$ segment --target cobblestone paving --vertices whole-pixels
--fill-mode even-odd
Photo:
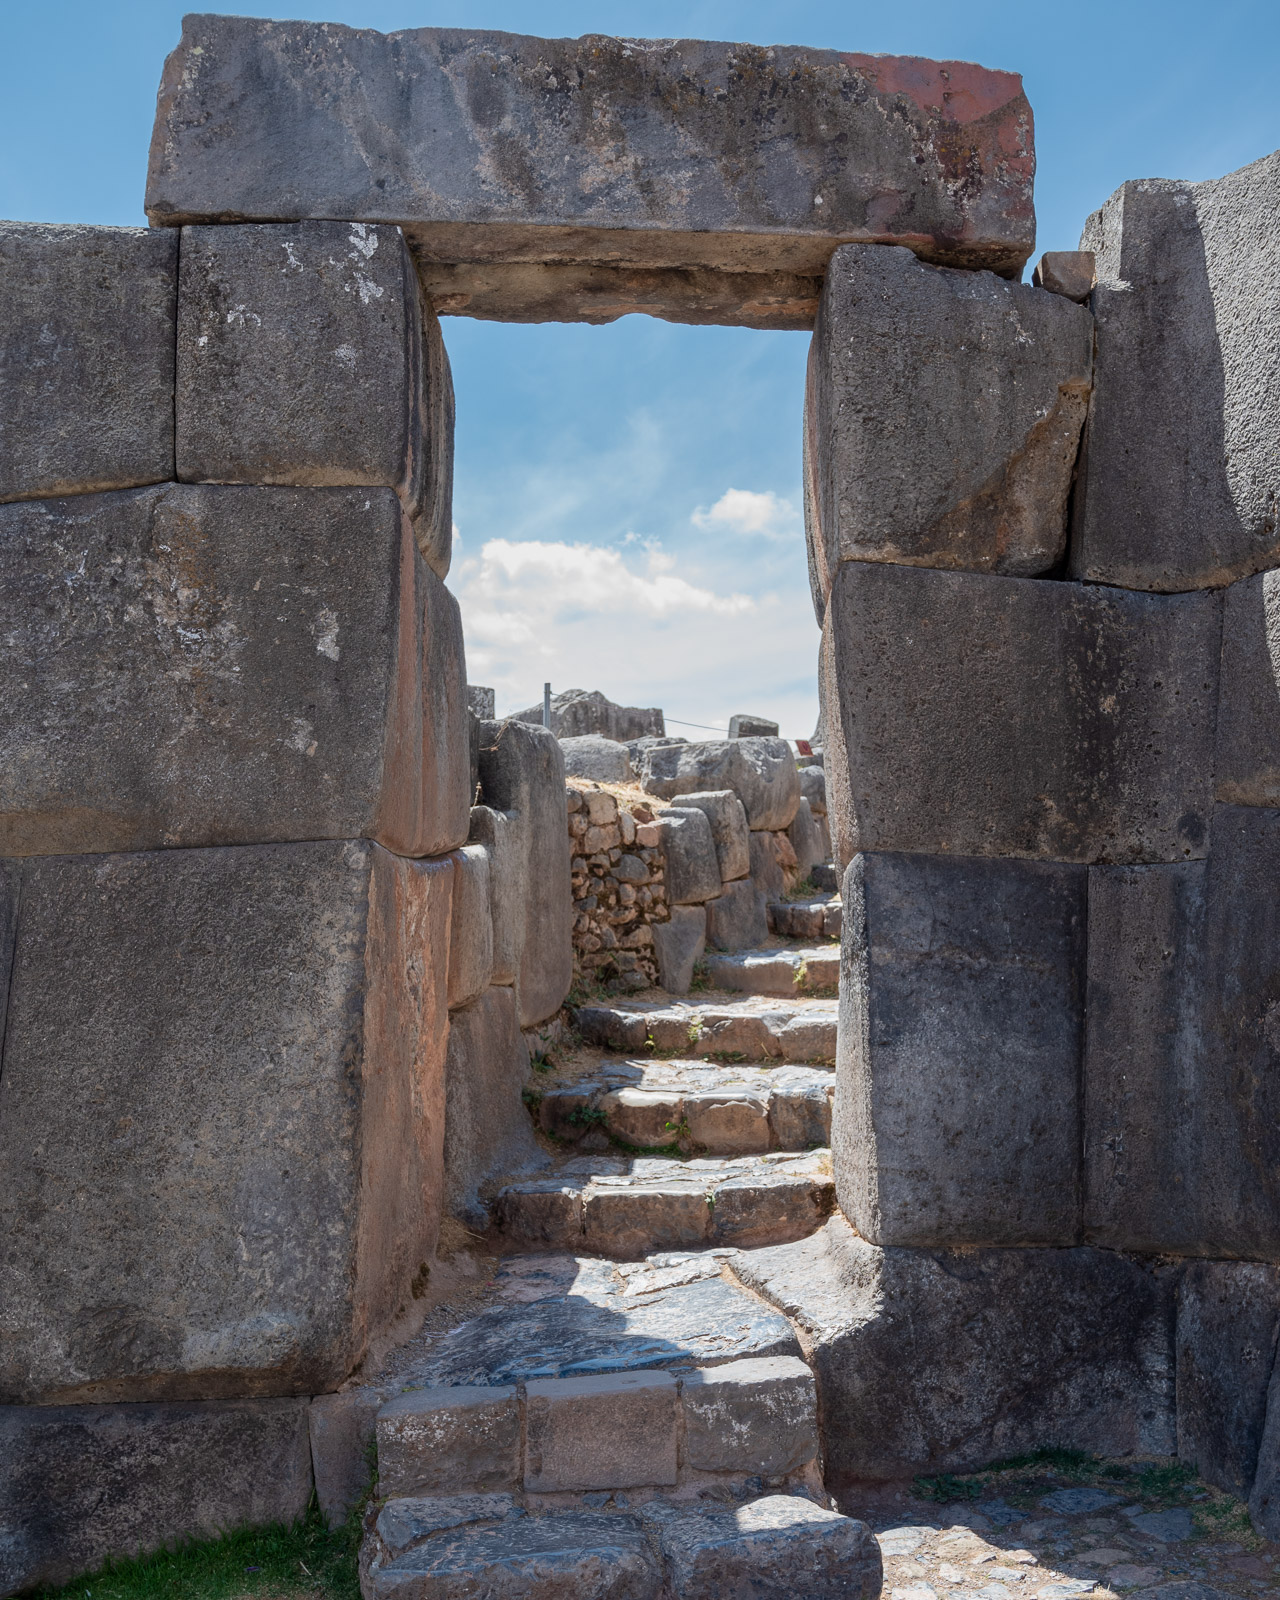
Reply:
[[[868,1522],[879,1536],[884,1562],[886,1600],[1074,1600],[1082,1595],[1107,1600],[1213,1600],[1213,1596],[1280,1597],[1280,1548],[1254,1536],[1241,1503],[1183,1474],[1177,1464],[1164,1464],[1146,1475],[1145,1487],[1155,1478],[1159,1487],[1143,1495],[1144,1474],[1127,1465],[1119,1482],[1101,1473],[1089,1484],[1016,1477],[1006,1485],[989,1477],[971,1480],[979,1498],[932,1503],[909,1488],[887,1488],[841,1498],[841,1509]]]

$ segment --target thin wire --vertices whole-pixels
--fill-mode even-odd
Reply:
[[[667,722],[672,722],[682,726],[691,726],[709,731],[714,731],[723,733],[727,733],[728,730],[686,721],[667,716],[663,719]]]

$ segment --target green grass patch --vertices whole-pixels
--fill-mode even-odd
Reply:
[[[217,1539],[186,1543],[173,1550],[115,1563],[60,1588],[40,1590],[33,1600],[237,1600],[241,1597],[323,1596],[327,1600],[359,1600],[357,1563],[363,1504],[339,1530],[328,1530],[314,1501],[303,1519],[292,1526],[276,1525],[231,1533]]]

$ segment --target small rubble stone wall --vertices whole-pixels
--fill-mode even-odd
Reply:
[[[620,798],[606,789],[569,786],[566,790],[573,902],[573,942],[576,967],[583,978],[625,990],[651,987],[661,982],[652,926],[670,920],[665,881],[665,862],[654,808],[639,795]]]

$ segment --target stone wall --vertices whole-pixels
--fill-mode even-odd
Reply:
[[[566,789],[573,897],[573,944],[577,970],[589,982],[608,984],[625,992],[655,986],[661,981],[653,926],[670,921],[660,829],[653,808],[639,796],[620,797],[604,789],[570,787]]]

